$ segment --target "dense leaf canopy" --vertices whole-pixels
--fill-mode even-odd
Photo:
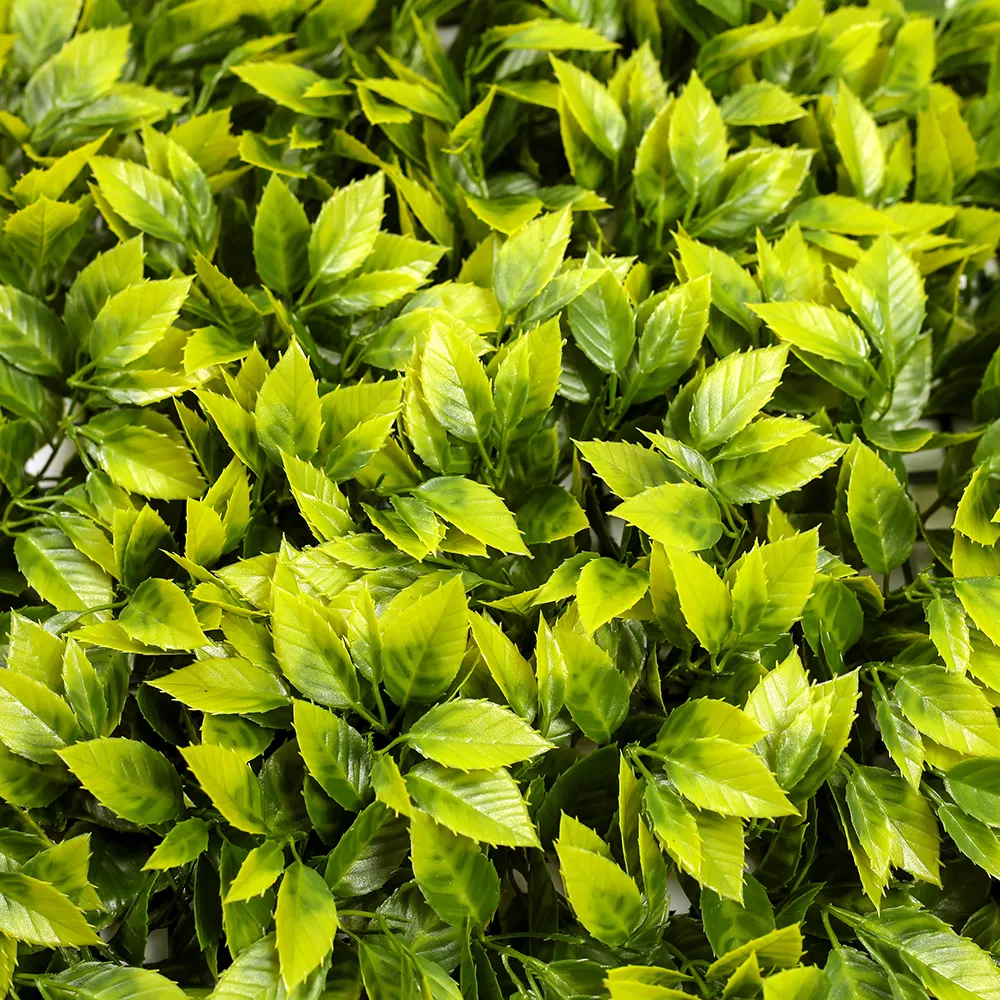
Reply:
[[[25,1000],[712,1000],[1000,1000],[1000,590],[1000,8],[994,0],[833,6],[818,0],[353,0],[3,0],[0,12],[0,995]]]

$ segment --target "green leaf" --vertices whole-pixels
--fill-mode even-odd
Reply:
[[[86,945],[99,945],[99,939],[78,907],[53,885],[19,872],[0,872],[0,931],[14,939],[29,944],[50,947],[70,947]]]
[[[421,365],[421,381],[424,397],[433,414],[445,429],[463,441],[486,443],[493,423],[493,402],[490,384],[483,368],[466,340],[461,337],[450,327],[443,324],[433,324],[428,334]]]
[[[451,832],[420,811],[415,811],[410,821],[413,872],[421,893],[438,916],[447,923],[460,927],[466,924],[479,925],[488,923],[500,900],[500,880],[492,863],[474,841]]]
[[[129,50],[129,28],[125,26],[83,32],[72,38],[34,72],[24,87],[21,114],[32,128],[35,140],[43,140],[52,134],[56,124],[64,114],[104,95],[112,88],[124,69]]]
[[[281,875],[285,867],[284,848],[273,841],[266,842],[250,851],[235,878],[230,885],[225,897],[226,903],[243,901],[260,895],[270,888]]]
[[[320,965],[332,949],[334,936],[339,927],[336,903],[326,883],[320,875],[300,862],[294,862],[286,871],[279,890],[275,915],[276,939],[281,977],[286,987],[291,990],[303,982],[316,967]]]
[[[258,273],[266,285],[287,296],[291,295],[306,282],[309,274],[308,242],[310,229],[308,219],[300,203],[276,174],[272,174],[263,192],[254,221],[253,232],[253,251]]]
[[[495,257],[492,275],[493,289],[503,314],[507,316],[514,314],[534,299],[553,278],[562,261],[569,239],[572,219],[568,209],[558,213],[549,213],[527,224],[501,246]]]
[[[896,686],[896,696],[905,715],[918,730],[941,745],[966,754],[993,756],[1000,754],[1000,728],[985,694],[968,678],[939,666],[930,665],[910,668]]]
[[[111,577],[74,547],[68,537],[61,531],[51,528],[32,528],[17,536],[14,549],[18,566],[32,588],[43,598],[60,610],[76,610],[97,607],[111,603],[113,599],[113,586]]]
[[[835,309],[808,302],[772,302],[750,307],[756,315],[760,316],[779,338],[795,348],[838,363],[855,366],[863,365],[868,353],[868,345],[861,331],[850,318]]]
[[[594,937],[611,946],[625,945],[642,921],[642,906],[639,891],[632,879],[610,859],[607,847],[592,832],[577,821],[563,813],[561,820],[559,837],[555,843],[564,889],[579,920]],[[595,850],[593,844],[595,839],[600,846]]]
[[[74,714],[66,701],[40,681],[10,669],[0,670],[0,688],[5,696],[0,701],[0,738],[8,750],[41,764],[58,763],[58,752],[82,737],[83,733]]]
[[[887,574],[906,561],[912,550],[916,534],[916,515],[913,503],[895,475],[873,451],[859,442],[855,446],[847,504],[848,517],[853,537],[867,564],[876,572]]]
[[[632,307],[622,284],[611,270],[607,269],[595,283],[571,302],[567,312],[573,337],[580,350],[603,372],[621,374],[625,372],[635,344],[635,324]]]
[[[680,607],[687,625],[705,648],[714,655],[718,653],[730,628],[730,619],[733,601],[729,589],[710,565],[698,557],[678,549],[670,549],[668,553],[669,562],[675,578]]]
[[[694,739],[682,746],[671,749],[664,762],[665,770],[682,795],[699,807],[730,816],[751,817],[771,817],[796,814],[797,810],[788,802],[774,778],[758,757],[744,747],[721,738]]]
[[[460,576],[456,576],[431,592],[396,610],[390,609],[381,622],[382,651],[387,692],[396,704],[403,708],[412,701],[428,703],[443,695],[458,673],[464,653],[468,631],[468,611]]]
[[[945,805],[938,808],[938,816],[946,832],[963,854],[982,868],[994,878],[1000,877],[1000,836],[986,824],[964,813],[959,809],[950,805]]]
[[[285,678],[301,693],[325,705],[336,708],[348,708],[359,701],[359,691],[355,668],[344,640],[335,626],[337,619],[314,599],[302,594],[296,595],[282,589],[274,589],[271,623],[275,657]]]
[[[354,526],[350,516],[347,500],[338,487],[320,470],[293,455],[283,454],[282,461],[291,491],[303,517],[318,540],[327,541],[347,534]]]
[[[487,545],[508,553],[529,554],[512,515],[503,502],[487,486],[463,476],[440,476],[427,481],[415,490],[414,494],[437,514],[464,533]]]
[[[614,515],[640,528],[652,539],[667,547],[692,552],[712,547],[722,535],[722,523],[718,504],[707,490],[685,483],[668,483],[639,492],[612,511]]]
[[[411,726],[406,735],[406,741],[424,756],[444,766],[464,770],[485,770],[517,763],[543,753],[554,745],[530,728],[522,719],[505,709],[484,700],[458,699],[434,707],[423,715]]]
[[[719,107],[724,121],[727,126],[761,126],[781,124],[801,118],[805,113],[795,96],[776,84],[766,81],[746,84],[726,97]]]
[[[636,402],[643,402],[654,398],[674,384],[693,362],[701,345],[708,323],[711,300],[711,277],[706,274],[671,289],[656,306],[643,325],[638,342],[638,368],[625,396]]]
[[[623,722],[628,710],[630,687],[626,678],[612,662],[608,654],[591,638],[565,628],[558,628],[554,634],[556,649],[547,648],[549,684],[562,689],[562,696],[552,699],[557,703],[563,700],[575,724],[596,743],[606,743]],[[539,685],[542,690],[542,673],[539,669]],[[555,709],[554,705],[550,710],[551,715]]]
[[[182,747],[181,753],[195,777],[216,808],[228,822],[238,829],[250,833],[266,833],[261,787],[257,777],[244,762],[238,751],[218,746],[206,745]]]
[[[116,485],[151,498],[169,500],[198,496],[204,491],[204,480],[181,436],[166,417],[144,410],[118,409],[95,416],[81,430],[89,450]]]
[[[963,760],[948,769],[945,774],[946,786],[949,793],[959,807],[971,816],[991,826],[1000,825],[1000,814],[995,810],[1000,801],[1000,761],[984,758]]]
[[[310,773],[328,795],[348,811],[358,811],[364,804],[370,780],[371,766],[368,748],[360,734],[347,723],[327,710],[297,699],[294,703],[294,726],[300,753]]]
[[[62,371],[68,354],[65,334],[59,318],[39,300],[14,288],[0,285],[0,356],[23,371],[42,376],[59,375]]]
[[[875,241],[846,276],[834,273],[835,281],[844,298],[880,351],[891,372],[899,371],[908,354],[913,348],[924,322],[926,297],[919,270],[911,258],[891,236],[884,235]]]
[[[471,633],[493,679],[513,710],[528,723],[534,719],[537,701],[538,685],[531,667],[517,648],[498,626],[485,614],[469,614],[469,622]]]
[[[996,615],[1000,592],[995,580],[991,578],[971,578],[955,580],[955,593],[964,609],[979,629],[995,642],[1000,636]],[[945,606],[943,598],[937,598],[942,604],[941,620],[939,625],[936,610],[931,633],[936,645],[940,642],[950,650],[951,659],[942,651],[946,663],[953,669],[961,671],[968,665],[971,653],[968,643],[968,629],[960,610],[951,601]],[[947,627],[947,640],[942,632]]]
[[[312,228],[308,244],[309,264],[313,282],[329,280],[343,275],[358,268],[373,249],[383,219],[384,175],[380,172],[342,188],[326,201]]]
[[[858,926],[865,934],[898,950],[905,962],[928,990],[948,1000],[992,999],[1000,995],[1000,972],[985,953],[972,941],[957,934],[947,924],[925,911],[902,907],[883,909],[876,919],[862,918]]]
[[[127,160],[98,156],[92,159],[90,164],[103,196],[113,210],[132,226],[156,238],[176,243],[184,243],[190,224],[188,209],[178,189],[170,182],[142,165]]]
[[[261,385],[254,409],[254,420],[260,443],[271,458],[277,461],[285,453],[307,460],[315,453],[318,446],[321,427],[321,414],[317,383],[312,374],[308,360],[298,343],[294,340]]]
[[[211,714],[240,714],[270,711],[289,704],[287,687],[273,669],[257,665],[241,657],[208,657],[174,671],[149,683],[190,708]]]
[[[783,347],[772,347],[729,356],[717,362],[707,371],[694,396],[691,414],[691,428],[699,447],[705,449],[724,443],[749,423],[769,401],[780,381],[785,367],[787,352]]]
[[[182,866],[196,859],[208,848],[209,830],[205,822],[195,816],[174,825],[149,857],[144,866],[144,870],[159,870]]]
[[[625,141],[627,126],[624,116],[606,88],[590,74],[570,63],[553,57],[549,57],[564,99],[583,132],[605,157],[612,161],[616,160]]]
[[[717,487],[723,498],[733,503],[759,502],[779,497],[798,489],[817,478],[839,460],[848,446],[809,431],[776,448],[735,459],[717,461],[714,466],[717,474]]]
[[[670,123],[669,140],[671,158],[681,182],[694,200],[700,199],[723,168],[726,159],[727,147],[726,129],[721,112],[696,72],[692,73],[676,104]]]
[[[477,841],[495,845],[534,847],[539,846],[537,835],[528,815],[526,806],[515,782],[503,768],[462,772],[428,761],[417,765],[406,774],[406,785],[414,800],[440,824],[453,832]]]
[[[155,825],[175,818],[183,809],[180,780],[174,768],[162,754],[143,743],[131,739],[103,737],[79,743],[61,750],[59,755],[84,786],[102,804],[121,817],[140,825]]]
[[[106,301],[94,319],[90,332],[90,354],[99,367],[114,369],[130,363],[145,355],[166,335],[177,318],[189,290],[190,279],[171,279],[133,285],[115,294]]]
[[[616,495],[627,499],[666,482],[674,482],[678,477],[668,459],[655,450],[626,442],[587,441],[575,443],[579,451],[599,476]]]
[[[577,604],[581,624],[589,633],[626,612],[640,600],[648,588],[648,576],[640,570],[624,566],[610,558],[598,558],[588,562],[581,571],[577,586]]]
[[[844,167],[858,197],[869,202],[873,201],[881,188],[885,175],[885,158],[883,146],[875,121],[862,103],[841,78],[833,122],[833,130],[836,143]]]
[[[119,623],[131,638],[142,643],[167,649],[194,649],[207,645],[208,640],[201,628],[193,606],[181,589],[171,581],[160,579],[148,579],[141,584],[120,614]]]

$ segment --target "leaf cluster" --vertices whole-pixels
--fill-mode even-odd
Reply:
[[[0,26],[0,996],[21,1000],[920,1000],[1000,1000],[1000,536],[1000,12],[990,0],[826,6],[821,0],[560,0],[490,4],[468,0],[1,0]]]

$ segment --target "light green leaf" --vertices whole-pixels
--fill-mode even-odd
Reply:
[[[519,532],[514,518],[501,499],[482,483],[462,476],[441,476],[429,480],[413,491],[414,495],[430,507],[434,512],[466,534],[483,543],[505,552],[528,555],[529,551]]]
[[[709,448],[724,443],[750,422],[770,399],[779,383],[786,364],[787,348],[771,347],[728,356],[717,362],[709,369],[695,392],[691,414],[691,427],[700,448]]]
[[[877,916],[861,918],[858,925],[863,933],[898,950],[906,963],[929,991],[946,1000],[996,1000],[1000,995],[1000,972],[984,951],[968,938],[958,935],[950,926],[926,911],[907,907],[897,907],[882,910]]]
[[[885,175],[885,154],[875,121],[864,105],[854,94],[841,78],[833,121],[833,133],[842,162],[858,197],[869,202],[873,201],[881,188]]]
[[[694,200],[701,198],[724,166],[727,149],[726,127],[718,107],[696,72],[692,72],[687,84],[676,102],[670,123],[669,140],[671,158],[680,180]]]
[[[441,919],[454,926],[487,924],[500,901],[500,880],[492,863],[473,840],[451,832],[420,811],[414,811],[410,821],[411,855],[414,877],[424,897]]]
[[[626,612],[641,599],[648,589],[648,574],[636,568],[625,566],[610,558],[598,558],[588,562],[581,571],[577,586],[577,607],[579,611],[581,624],[589,633]]]
[[[961,604],[949,597],[937,596],[924,607],[932,641],[948,667],[960,673],[966,673],[972,653],[969,630],[965,617],[966,600],[977,611],[973,618],[979,627],[985,631],[993,628],[1000,637],[1000,630],[995,629],[995,612],[991,605],[993,581],[988,578],[984,580],[955,580],[956,595],[962,600]]]
[[[663,484],[676,482],[679,477],[668,459],[657,451],[631,443],[594,440],[596,441],[575,442],[577,448],[598,475],[614,493],[623,498],[632,498],[646,490]]]
[[[868,353],[868,345],[861,331],[849,317],[835,309],[808,302],[770,302],[749,307],[761,317],[780,339],[798,349],[838,363],[856,366],[863,365]]]
[[[755,816],[772,817],[798,813],[781,791],[774,778],[759,758],[746,748],[721,738],[695,739],[681,746],[671,749],[664,762],[665,770],[681,794],[699,807],[730,816],[751,817]]]
[[[76,549],[63,532],[53,528],[32,528],[18,535],[14,547],[18,567],[34,590],[44,599],[60,610],[76,610],[102,606],[113,601],[113,581],[107,573]]]
[[[184,747],[181,752],[193,774],[214,805],[228,822],[238,829],[250,833],[262,834],[267,832],[263,809],[263,801],[260,783],[256,775],[249,768],[238,751],[214,745],[203,744]]]
[[[642,906],[639,891],[632,879],[608,857],[607,847],[599,840],[602,850],[589,849],[580,844],[589,842],[590,837],[583,836],[576,830],[583,825],[563,812],[561,819],[559,838],[555,842],[565,892],[579,920],[594,937],[608,945],[619,946],[626,944],[641,922]],[[582,827],[587,834],[596,837],[588,828]]]
[[[535,718],[538,686],[532,669],[515,645],[486,613],[477,615],[469,614],[469,623],[473,638],[494,680],[515,712],[529,723]]]
[[[784,123],[801,118],[805,113],[797,97],[776,84],[765,80],[745,85],[728,95],[721,103],[720,110],[725,124],[729,126],[746,126],[757,127]]]
[[[327,710],[297,699],[294,703],[294,726],[300,753],[310,773],[329,796],[348,811],[358,811],[364,805],[370,782],[371,765],[367,745],[361,735],[346,722]]]
[[[281,977],[287,989],[292,990],[307,978],[312,971],[323,962],[333,946],[334,936],[339,927],[336,904],[334,898],[322,877],[301,862],[294,862],[286,871],[279,889],[275,914],[276,939]]]
[[[493,400],[490,384],[484,369],[466,340],[458,335],[451,326],[433,322],[428,334],[421,365],[421,383],[424,397],[433,414],[445,429],[463,441],[486,443],[493,423]]]
[[[624,116],[605,86],[587,72],[570,63],[551,56],[550,61],[561,89],[562,95],[583,132],[608,160],[615,161],[621,152],[627,133],[627,124]]]
[[[101,193],[113,210],[132,226],[159,239],[183,244],[190,227],[188,208],[180,193],[174,185],[148,168],[129,160],[100,156],[91,159],[90,165],[99,184]]]
[[[338,190],[324,205],[312,228],[308,244],[308,259],[313,283],[343,276],[359,267],[372,251],[382,223],[385,178],[383,173],[378,172]]]
[[[0,872],[0,932],[21,942],[50,948],[100,945],[100,940],[80,910],[66,895],[50,884],[17,871]]]
[[[1000,762],[987,757],[960,761],[945,772],[946,786],[950,795],[964,812],[990,826],[1000,826],[1000,772]]]
[[[848,517],[853,537],[867,565],[875,572],[887,574],[907,560],[912,550],[916,534],[916,515],[914,506],[905,489],[893,473],[872,450],[856,442],[847,502]]]
[[[635,322],[631,304],[622,284],[611,270],[607,268],[598,281],[570,303],[567,313],[574,340],[582,352],[601,370],[608,373],[624,373],[635,345]]]
[[[614,515],[640,528],[652,539],[661,542],[664,546],[691,552],[712,547],[721,538],[722,526],[718,504],[707,490],[687,483],[667,483],[638,493],[613,510]]]
[[[978,628],[996,643],[1000,638],[1000,626],[996,615],[1000,609],[1000,587],[993,577],[955,579],[955,593],[964,608]],[[968,663],[971,652],[968,648],[968,630],[966,625],[964,633],[966,642],[962,642],[964,618],[959,625],[957,609],[953,609],[951,617],[953,624],[948,628],[949,643],[955,661],[954,665],[945,657],[946,662],[954,669],[963,670]]]
[[[686,624],[706,649],[713,655],[718,653],[729,630],[732,607],[732,599],[729,589],[710,565],[698,557],[678,549],[668,550],[669,562],[675,578],[680,605]]]
[[[306,282],[309,274],[308,246],[310,229],[308,220],[301,204],[276,174],[272,174],[263,192],[254,221],[253,234],[253,251],[258,273],[266,285],[287,296],[291,295]]]
[[[289,704],[287,687],[272,669],[257,665],[241,657],[209,657],[195,662],[148,683],[190,708],[211,714],[238,714],[266,712]]]
[[[73,712],[66,701],[40,681],[12,669],[5,669],[0,672],[0,738],[9,751],[41,764],[58,764],[58,753],[84,735]]]
[[[432,592],[419,597],[411,604],[389,611],[382,621],[382,649],[386,689],[395,702],[402,707],[412,701],[431,702],[444,693],[457,675],[464,653],[468,628],[468,612],[460,576],[456,576]]]
[[[142,742],[130,739],[102,737],[73,745],[62,750],[58,754],[84,786],[102,804],[121,817],[143,826],[162,823],[174,818],[183,810],[183,804],[180,780],[174,768],[162,754]]]
[[[195,860],[208,848],[209,830],[204,821],[196,817],[192,817],[173,826],[146,861],[143,870],[161,870],[180,866]]]
[[[563,689],[561,696],[555,697],[549,711],[550,717],[556,704],[563,698],[574,723],[594,742],[600,744],[608,742],[623,722],[628,710],[630,686],[625,676],[612,662],[608,654],[591,638],[564,627],[554,630],[555,650],[548,646],[541,655],[536,648],[536,657],[546,656],[547,685],[542,684],[543,672],[539,669],[540,690],[552,685],[557,695],[560,684]]]
[[[643,325],[638,344],[638,368],[626,391],[626,397],[635,402],[643,402],[654,398],[672,386],[693,362],[701,345],[708,323],[711,300],[711,276],[706,274],[671,289],[656,306]]]
[[[355,668],[343,638],[335,627],[336,618],[318,602],[304,594],[294,594],[277,587],[273,592],[271,624],[275,656],[283,674],[294,687],[307,697],[333,708],[347,708],[359,701],[359,690]]]
[[[271,458],[277,461],[285,453],[307,460],[315,453],[318,446],[321,428],[321,414],[317,383],[312,374],[308,359],[297,341],[293,341],[261,385],[254,409],[254,420],[260,443]]]
[[[572,221],[570,209],[547,214],[527,224],[500,247],[493,262],[493,288],[503,314],[508,317],[530,303],[553,278],[561,263],[568,243]]]
[[[119,622],[131,638],[142,643],[167,649],[194,649],[207,645],[208,640],[201,628],[193,606],[182,590],[173,582],[162,579],[148,579],[141,584],[119,616]]]
[[[256,847],[248,854],[235,878],[230,885],[225,897],[226,904],[246,900],[262,894],[280,877],[285,867],[285,858],[283,846],[273,841],[266,841],[261,845]]]
[[[543,753],[554,745],[530,728],[526,722],[506,709],[485,700],[458,699],[435,706],[417,720],[406,733],[406,741],[424,756],[445,766],[462,770],[485,770],[517,763]]]
[[[991,757],[1000,755],[1000,729],[993,711],[984,693],[967,677],[936,665],[910,667],[896,686],[896,694],[904,713],[916,728],[937,743],[962,753]]]
[[[149,410],[117,409],[96,415],[80,429],[92,454],[114,483],[122,488],[151,498],[168,500],[199,496],[204,490],[204,480],[179,432],[167,418]]]
[[[414,800],[440,824],[460,835],[497,846],[512,846],[539,847],[537,835],[529,817],[525,803],[515,782],[504,769],[461,772],[428,761],[417,765],[406,774],[406,785]]]

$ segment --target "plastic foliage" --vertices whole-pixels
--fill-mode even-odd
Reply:
[[[1000,999],[1000,542],[1000,56],[998,7],[983,0],[905,6],[703,0],[498,3],[271,0],[14,0],[1,5],[0,212],[0,629],[0,994],[21,1000],[723,1000]]]

